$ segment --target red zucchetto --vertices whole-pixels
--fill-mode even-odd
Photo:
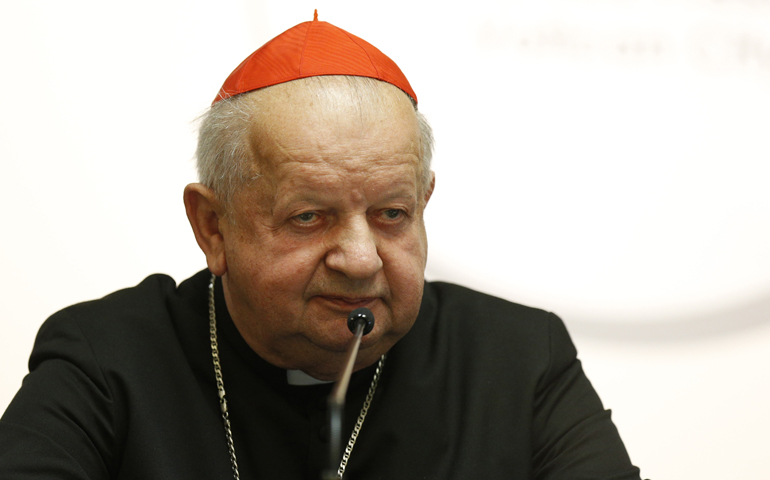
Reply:
[[[417,98],[408,81],[395,62],[369,43],[329,23],[317,20],[317,10],[313,21],[301,23],[272,39],[245,59],[230,75],[226,80],[212,104],[229,97],[261,88],[307,77],[330,75],[343,75],[369,77],[381,80],[394,85],[409,95],[417,103]]]

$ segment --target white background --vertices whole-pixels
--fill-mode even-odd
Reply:
[[[194,120],[208,106],[227,74],[255,48],[292,25],[312,19],[312,13],[371,42],[396,61],[409,78],[436,133],[437,189],[426,214],[431,245],[427,277],[455,281],[517,301],[556,311],[569,326],[588,374],[608,407],[642,476],[657,479],[769,479],[770,329],[770,0],[566,1],[384,2],[373,8],[361,2],[275,2],[222,1],[10,2],[0,5],[0,91],[3,99],[0,133],[1,190],[0,277],[0,411],[20,385],[37,328],[55,310],[135,284],[151,273],[162,272],[181,280],[206,266],[186,222],[180,192],[193,180]]]

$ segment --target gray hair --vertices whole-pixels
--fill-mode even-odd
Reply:
[[[253,177],[251,167],[254,157],[249,141],[251,124],[258,105],[252,98],[259,90],[231,97],[218,102],[209,108],[199,119],[200,123],[198,142],[196,152],[197,168],[200,183],[212,189],[226,207],[240,188]],[[310,77],[295,82],[306,82],[315,87],[320,86],[322,89],[331,82],[344,78],[357,98],[370,98],[376,94],[381,81],[365,77],[338,76]],[[426,118],[418,110],[411,96],[420,131],[421,151],[422,188],[427,190],[431,181],[431,163],[434,142],[432,130]]]

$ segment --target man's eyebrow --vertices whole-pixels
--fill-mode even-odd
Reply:
[[[411,193],[397,193],[395,194],[386,196],[383,200],[388,200],[401,199],[403,198],[411,200],[415,200],[417,197],[415,194]]]
[[[276,205],[280,202],[283,204],[307,202],[308,203],[317,203],[323,201],[324,194],[312,193],[304,191],[298,192],[290,192],[285,195],[281,196],[276,196]]]

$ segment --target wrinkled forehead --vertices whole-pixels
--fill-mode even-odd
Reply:
[[[336,158],[354,158],[359,154],[373,155],[378,147],[384,152],[410,152],[419,164],[420,150],[420,136],[419,125],[412,102],[403,91],[385,82],[363,77],[326,76],[309,78],[272,86],[253,93],[250,100],[253,107],[250,141],[257,169],[269,168],[269,163],[291,159],[295,149],[302,150],[305,155],[311,154],[313,149],[317,149],[319,155],[334,154]],[[361,146],[368,148],[366,152],[354,151]],[[345,148],[353,149],[346,153]]]
[[[269,125],[271,118],[292,119],[298,122],[350,117],[365,121],[374,116],[381,118],[389,117],[401,121],[411,121],[417,123],[413,104],[408,96],[404,92],[390,84],[372,78],[349,76],[320,76],[297,80],[265,88],[255,92],[251,98],[254,102],[256,126],[260,127],[265,122]]]

